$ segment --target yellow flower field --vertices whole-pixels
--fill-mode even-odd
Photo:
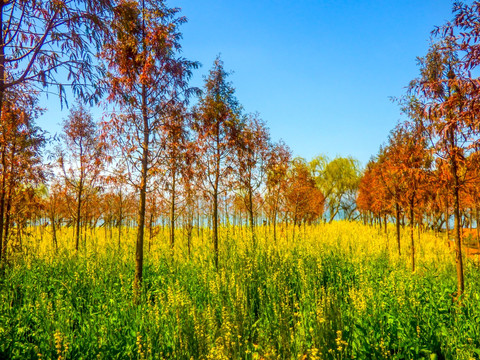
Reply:
[[[412,274],[406,230],[402,243],[402,256],[398,255],[393,226],[386,235],[383,230],[353,222],[336,222],[297,228],[294,236],[292,227],[278,229],[278,242],[274,244],[271,227],[257,227],[256,232],[258,246],[253,248],[249,228],[221,228],[219,271],[214,266],[209,230],[195,231],[189,256],[183,231],[178,229],[176,246],[172,252],[168,244],[168,229],[160,229],[157,235],[146,241],[146,262],[141,300],[137,305],[133,300],[134,250],[135,231],[126,229],[118,243],[118,233],[101,228],[87,231],[77,255],[74,250],[73,229],[63,228],[57,252],[48,231],[35,228],[22,245],[22,253],[11,254],[0,285],[0,358],[24,359],[372,359],[474,359],[480,356],[480,273],[476,261],[468,260],[466,270],[466,291],[461,299],[455,299],[455,280],[454,255],[447,245],[444,235],[415,231],[417,270]]]

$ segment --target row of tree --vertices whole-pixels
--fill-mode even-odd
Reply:
[[[178,221],[186,229],[189,248],[193,228],[211,227],[213,231],[213,243],[218,255],[218,224],[250,225],[253,247],[255,247],[255,226],[260,221],[272,223],[276,242],[276,223],[280,221],[297,225],[319,221],[325,214],[325,221],[331,221],[341,213],[346,218],[355,218],[355,195],[360,175],[358,162],[350,158],[337,158],[330,161],[321,155],[309,163],[300,158],[293,159],[289,148],[282,142],[272,143],[266,127],[257,115],[244,115],[240,110],[235,113],[228,108],[228,102],[236,104],[232,86],[226,83],[221,61],[217,60],[206,82],[205,91],[192,111],[175,112],[153,132],[155,140],[150,143],[150,149],[155,149],[156,155],[149,158],[145,191],[144,228],[149,229],[150,239],[160,224],[169,228],[170,245],[173,251]],[[41,150],[46,141],[45,134],[33,126],[36,113],[30,109],[20,106],[20,112],[4,111],[4,117],[12,118],[11,124],[23,125],[34,130],[22,135],[18,126],[1,132],[5,136],[2,154],[6,164],[1,178],[7,183],[3,189],[7,200],[4,254],[9,237],[8,228],[13,226],[17,231],[16,243],[19,247],[22,233],[28,224],[48,225],[52,235],[53,247],[57,247],[57,230],[64,225],[74,228],[75,250],[80,250],[82,233],[86,236],[87,230],[101,226],[107,229],[117,228],[120,243],[123,226],[138,226],[140,200],[137,196],[141,186],[141,156],[135,157],[122,141],[127,135],[119,133],[107,138],[104,131],[110,130],[112,119],[98,125],[85,106],[78,104],[71,109],[54,151],[50,153],[51,164],[42,163]],[[228,100],[211,93],[212,81],[220,81],[218,88],[228,89]],[[226,115],[208,116],[219,107]],[[25,173],[20,172],[18,166],[23,160]],[[28,198],[18,196],[26,191],[32,195]],[[21,207],[29,210],[28,215],[17,210]]]
[[[478,108],[480,92],[479,79],[472,74],[480,62],[478,51],[479,42],[480,4],[475,2],[470,6],[457,1],[454,5],[454,20],[435,30],[436,40],[425,57],[419,58],[420,76],[410,83],[408,94],[399,102],[408,119],[393,130],[386,146],[382,147],[377,157],[369,162],[360,184],[357,203],[364,216],[384,221],[385,226],[389,217],[395,218],[397,232],[398,252],[401,253],[400,234],[400,221],[406,215],[410,225],[411,256],[412,268],[415,269],[414,226],[429,226],[438,230],[445,228],[448,236],[451,218],[453,214],[458,286],[458,295],[462,294],[464,287],[462,250],[462,229],[475,223],[478,233],[479,215],[479,192],[480,188],[479,167],[480,113]]]
[[[181,57],[181,25],[186,21],[177,8],[170,8],[162,1],[105,0],[101,1],[47,0],[0,2],[0,18],[3,29],[0,40],[0,110],[1,122],[0,145],[0,260],[5,260],[8,251],[19,247],[28,225],[38,225],[50,228],[55,249],[58,229],[68,225],[74,229],[75,249],[79,250],[88,229],[103,226],[106,231],[117,228],[120,243],[123,227],[137,227],[135,288],[139,290],[143,271],[144,238],[147,230],[151,241],[160,224],[168,228],[171,249],[175,247],[175,230],[180,222],[185,229],[189,248],[193,228],[211,227],[215,263],[218,267],[218,229],[220,224],[249,224],[253,249],[256,245],[255,227],[260,221],[273,224],[275,242],[277,221],[295,226],[320,220],[331,221],[337,217],[356,218],[355,195],[360,177],[359,164],[355,159],[318,157],[309,163],[299,158],[292,159],[291,151],[284,143],[271,141],[266,125],[257,114],[245,114],[220,59],[216,60],[201,90],[190,86],[188,81],[199,64]],[[44,111],[37,101],[42,91],[56,91],[63,103],[73,94],[80,99],[64,122],[60,137],[49,138],[34,122]],[[97,101],[104,103],[106,115],[98,122],[91,114],[88,105]],[[56,144],[54,151],[50,151],[47,164],[43,157],[47,143]]]

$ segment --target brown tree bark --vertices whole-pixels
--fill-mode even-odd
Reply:
[[[396,218],[396,232],[398,248],[398,253],[400,257],[401,255],[401,249],[400,230],[400,208],[398,203],[395,204]]]
[[[139,191],[140,193],[140,200],[138,212],[137,234],[135,262],[135,276],[134,281],[135,301],[139,301],[139,294],[143,277],[144,244],[144,234],[146,205],[146,191],[148,176],[148,162],[149,130],[149,125],[147,111],[147,98],[146,91],[147,93],[146,85],[142,84],[142,106],[143,128],[142,160],[141,179]]]
[[[415,272],[415,251],[414,232],[414,221],[415,223],[414,214],[414,203],[413,196],[410,202],[410,230],[411,250],[411,251],[412,272]]]
[[[457,296],[459,297],[463,294],[464,290],[464,276],[463,269],[462,246],[461,236],[460,221],[460,203],[459,199],[460,183],[458,172],[458,165],[456,159],[452,158],[451,162],[452,168],[452,174],[454,178],[454,187],[453,191],[454,199],[454,226],[456,249],[456,259],[457,281]]]

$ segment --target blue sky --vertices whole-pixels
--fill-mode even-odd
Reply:
[[[191,85],[201,86],[217,55],[221,54],[226,69],[234,71],[230,78],[236,90],[237,97],[247,112],[258,112],[267,123],[273,140],[283,139],[296,155],[309,159],[318,154],[353,156],[365,164],[387,138],[389,132],[401,118],[398,106],[389,98],[401,96],[409,82],[419,74],[415,57],[424,55],[428,49],[431,31],[451,18],[452,1],[443,0],[379,0],[375,1],[267,0],[169,0],[168,5],[182,8],[182,14],[190,20],[183,27],[183,56],[191,60],[197,60],[203,65],[195,74]],[[67,114],[66,110],[61,111],[57,98],[51,97],[44,105],[50,109],[39,121],[39,125],[53,133],[61,129],[58,125]]]

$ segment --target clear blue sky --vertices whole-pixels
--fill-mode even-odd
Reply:
[[[208,73],[216,56],[220,53],[226,69],[234,71],[230,79],[237,90],[237,97],[247,112],[258,112],[267,123],[274,140],[283,139],[297,155],[309,159],[318,154],[353,156],[365,164],[376,152],[401,117],[398,106],[390,101],[391,96],[402,96],[409,81],[418,75],[416,57],[425,55],[430,41],[430,32],[437,26],[452,18],[450,0],[337,0],[202,0],[169,0],[168,5],[182,8],[182,14],[190,20],[183,27],[183,56],[201,62],[203,66],[196,73],[191,85],[202,86],[202,77]],[[38,124],[51,132],[60,131],[57,125],[68,112],[61,111],[57,99],[52,96],[46,104],[50,109]]]

